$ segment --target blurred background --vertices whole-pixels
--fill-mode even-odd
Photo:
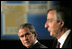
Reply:
[[[49,33],[47,29],[45,29],[44,25],[46,20],[46,16],[47,10],[57,6],[62,6],[71,8],[71,2],[69,1],[1,1],[1,41],[0,39],[1,43],[0,47],[11,47],[22,48],[20,47],[24,48],[23,47],[25,48],[21,43],[17,34],[18,30],[18,28],[21,24],[26,23],[30,23],[34,25],[37,32],[37,37],[40,42],[46,46],[48,46],[50,48],[52,47],[49,45],[52,45],[53,38],[49,35]]]

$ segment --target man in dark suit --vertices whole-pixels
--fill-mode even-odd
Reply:
[[[51,33],[49,34],[55,38],[53,45],[54,48],[71,48],[71,12],[70,8],[62,7],[58,7],[48,10],[47,15],[47,20],[45,24],[45,28],[48,28],[48,31]]]
[[[36,44],[30,47],[31,48],[47,48],[47,47],[38,42]]]
[[[62,47],[63,48],[71,48],[71,41],[72,43],[71,38],[71,34],[72,36],[71,31],[64,43]],[[53,43],[53,44],[52,48],[56,48],[57,40],[58,39],[54,38]]]
[[[38,42],[37,38],[37,34],[35,29],[33,25],[28,23],[24,23],[26,24],[22,24],[19,29],[18,34],[19,37],[23,45],[28,48],[47,48],[47,47]]]

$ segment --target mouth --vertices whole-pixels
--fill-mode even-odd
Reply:
[[[51,34],[52,31],[48,29],[48,32]]]
[[[24,43],[29,43],[29,41],[25,41]]]

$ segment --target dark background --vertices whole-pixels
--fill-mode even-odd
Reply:
[[[27,48],[23,46],[20,40],[0,40],[1,44],[0,42],[0,48]],[[52,46],[53,39],[39,39],[38,41],[49,48],[53,47]]]

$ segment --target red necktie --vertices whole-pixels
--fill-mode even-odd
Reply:
[[[57,44],[56,48],[60,48],[60,42],[57,42]]]

